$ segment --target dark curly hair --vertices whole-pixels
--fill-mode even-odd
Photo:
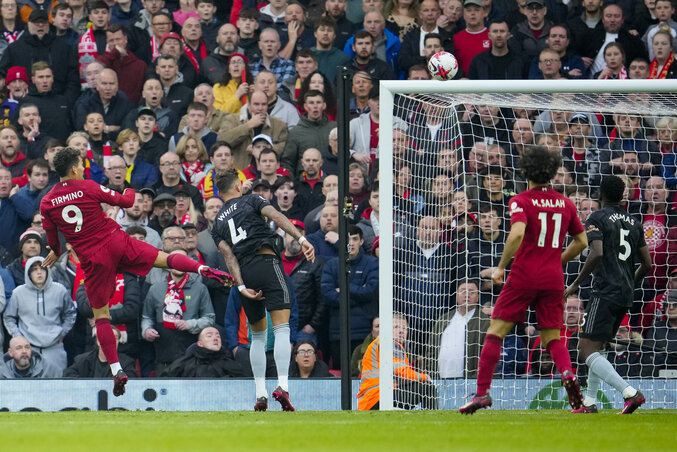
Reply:
[[[318,74],[323,78],[324,84],[324,91],[323,91],[327,114],[335,116],[337,113],[337,101],[333,84],[325,75],[318,71],[314,71],[303,80],[300,87],[297,104],[302,107],[304,102],[304,97],[310,90],[310,82],[314,74]]]
[[[71,147],[66,147],[55,154],[53,161],[53,163],[55,170],[59,177],[67,177],[70,171],[73,166],[77,166],[81,158],[81,154],[79,150]]]
[[[603,178],[600,184],[600,198],[613,203],[619,203],[623,199],[623,195],[626,187],[625,182],[620,177],[613,175],[608,175]]]
[[[239,176],[237,170],[232,168],[217,172],[215,178],[215,183],[220,193],[225,193],[232,188],[236,181],[239,181]]]
[[[538,184],[547,184],[556,174],[558,169],[562,164],[562,158],[559,153],[551,152],[547,148],[540,146],[532,146],[525,150],[524,154],[520,157],[520,166],[522,175],[528,180]]]

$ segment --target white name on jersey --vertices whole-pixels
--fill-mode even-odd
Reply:
[[[532,199],[532,204],[537,207],[546,208],[564,208],[565,204],[564,200],[560,199],[554,199],[556,200],[548,199]]]
[[[74,200],[78,198],[82,198],[84,194],[83,193],[82,191],[76,191],[78,192],[73,192],[65,194],[66,195],[56,197],[51,200],[53,206],[67,202],[73,201]]]

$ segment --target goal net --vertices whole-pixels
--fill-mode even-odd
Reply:
[[[381,222],[385,225],[380,240],[381,409],[391,409],[393,399],[418,404],[417,387],[402,383],[393,368],[393,324],[402,313],[409,324],[405,348],[412,366],[431,377],[435,383],[440,409],[457,409],[475,390],[479,356],[494,304],[501,290],[490,281],[492,269],[498,264],[510,226],[508,207],[510,198],[528,187],[519,170],[520,153],[530,145],[539,144],[563,155],[563,164],[551,184],[575,203],[583,223],[589,213],[599,208],[598,191],[602,175],[620,175],[627,183],[626,209],[642,222],[654,266],[636,292],[629,318],[619,329],[615,340],[603,353],[621,374],[648,395],[650,408],[677,408],[677,345],[666,337],[667,296],[670,286],[677,291],[677,259],[677,158],[677,81],[627,81],[527,81],[381,82],[380,165]],[[529,312],[524,323],[517,325],[505,339],[491,390],[495,409],[564,408],[568,406],[558,373],[539,338],[535,313]],[[562,334],[584,387],[587,374],[586,364],[577,358],[578,335],[591,289],[591,277],[582,284],[578,295],[566,300]],[[604,384],[598,394],[599,408],[622,407],[622,396]],[[567,285],[576,278],[588,251],[564,267]]]

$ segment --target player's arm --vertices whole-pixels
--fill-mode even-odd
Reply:
[[[133,206],[135,199],[135,191],[129,187],[125,189],[122,195],[115,191],[94,182],[92,182],[91,192],[97,201],[111,205],[125,208],[129,208]]]
[[[500,261],[497,267],[492,274],[492,283],[499,285],[503,284],[504,273],[506,268],[518,250],[524,238],[526,223],[520,221],[512,223],[509,235],[508,235]]]
[[[648,273],[651,270],[652,264],[650,253],[646,245],[637,249],[636,254],[640,264],[635,273],[634,279],[635,283],[639,283]]]
[[[588,239],[585,231],[580,233],[573,236],[573,239],[562,254],[561,257],[562,264],[565,264],[579,255],[588,245]]]
[[[577,293],[581,282],[585,280],[595,269],[602,260],[603,258],[603,245],[602,240],[595,239],[590,244],[590,252],[579,274],[573,283],[565,289],[564,296],[565,299]]]
[[[261,213],[266,217],[271,220],[279,227],[285,231],[285,233],[289,234],[301,244],[303,252],[307,260],[311,262],[315,261],[314,249],[313,245],[308,242],[304,236],[299,233],[295,226],[291,223],[287,217],[270,205],[266,205],[261,209]]]
[[[238,261],[232,250],[225,240],[221,240],[218,245],[218,249],[224,258],[228,269],[235,282],[240,293],[247,298],[258,300],[263,299],[262,293],[261,291],[257,292],[252,289],[246,288],[242,276]]]

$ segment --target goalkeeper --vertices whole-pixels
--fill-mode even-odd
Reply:
[[[409,363],[405,350],[408,333],[408,323],[405,316],[399,313],[393,313],[393,355],[394,383],[394,406],[403,409],[412,409],[420,403],[423,409],[438,409],[437,389],[429,376],[424,373],[416,371]],[[380,397],[379,386],[380,351],[380,337],[377,337],[368,347],[363,357],[360,389],[357,395],[359,410],[378,410]]]

